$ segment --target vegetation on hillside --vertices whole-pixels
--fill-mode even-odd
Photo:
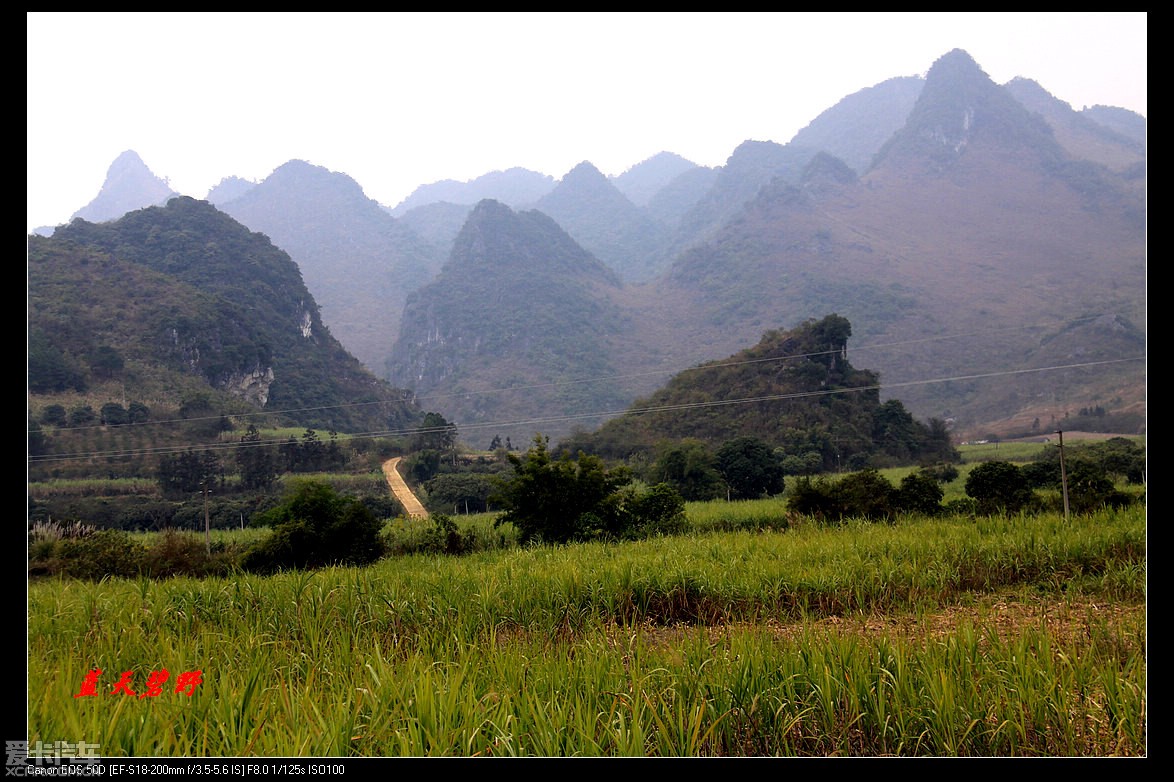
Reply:
[[[185,394],[201,389],[212,394],[218,414],[274,410],[286,420],[315,428],[348,431],[399,428],[419,417],[400,391],[373,377],[327,331],[294,263],[262,234],[253,233],[205,202],[177,197],[164,206],[139,210],[111,223],[92,224],[78,219],[49,237],[29,237],[29,390],[36,395],[29,407],[60,403],[61,395],[89,393],[105,395],[103,402],[122,402],[128,388],[151,398],[137,398],[159,414],[178,412]]]
[[[413,293],[405,305],[403,324],[388,366],[391,382],[413,389],[420,398],[438,394],[444,401],[446,415],[468,425],[532,418],[536,411],[575,413],[601,405],[614,409],[628,400],[621,391],[606,383],[589,387],[578,380],[616,375],[611,359],[615,341],[631,322],[631,316],[608,297],[620,288],[617,275],[572,240],[553,220],[538,211],[516,212],[499,203],[487,200],[476,206],[457,238],[448,262],[436,279]],[[521,387],[525,393],[484,392]]]
[[[666,444],[693,440],[715,451],[724,443],[738,437],[756,437],[787,456],[814,461],[816,471],[907,463],[953,461],[958,459],[943,421],[916,422],[897,399],[880,403],[880,378],[873,372],[854,368],[847,358],[851,323],[835,314],[805,323],[788,332],[768,331],[757,345],[723,360],[706,363],[673,377],[660,391],[633,403],[626,414],[605,423],[594,433],[577,433],[559,445],[570,453],[579,450],[621,460],[639,453],[648,456]]]

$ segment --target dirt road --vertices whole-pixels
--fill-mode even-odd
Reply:
[[[391,490],[410,518],[428,518],[428,512],[409,488],[398,471],[398,467],[401,457],[395,457],[383,463],[382,468]]]

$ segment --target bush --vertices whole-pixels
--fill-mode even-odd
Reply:
[[[730,499],[752,499],[779,494],[785,489],[783,466],[771,447],[756,437],[739,437],[724,443],[716,452],[716,467],[728,486]]]
[[[41,414],[41,421],[45,424],[55,426],[65,426],[68,420],[67,410],[60,404],[50,404],[44,408]]]
[[[973,517],[978,515],[978,503],[972,498],[967,497],[950,500],[943,507],[943,513],[947,515],[956,516],[969,516]]]
[[[99,580],[105,577],[118,577],[131,578],[139,575],[143,567],[144,547],[132,540],[128,533],[118,530],[97,530],[91,534],[73,538],[63,538],[54,547],[52,559],[56,560],[50,571],[80,579]]]
[[[435,514],[426,519],[400,517],[393,519],[385,525],[381,533],[386,554],[390,556],[400,556],[414,554],[466,554],[515,548],[518,544],[516,530],[510,526],[497,527],[492,518],[487,515],[478,517],[451,517],[444,514]]]
[[[1089,513],[1105,507],[1116,508],[1125,507],[1133,501],[1130,495],[1117,490],[1114,484],[1096,464],[1078,463],[1068,478],[1070,511],[1077,513]]]
[[[601,458],[581,453],[574,461],[568,454],[554,461],[548,452],[546,439],[539,436],[524,457],[507,455],[514,468],[513,477],[500,479],[499,487],[490,500],[505,509],[496,524],[511,524],[518,530],[520,542],[562,543],[595,539],[631,539],[683,531],[687,525],[684,514],[684,500],[672,486],[664,482],[644,491],[630,486],[633,474],[625,467],[606,469]]]
[[[891,518],[895,509],[896,491],[892,484],[875,469],[865,469],[845,476],[834,485],[834,497],[840,505],[841,516],[874,520]]]
[[[893,503],[896,510],[932,516],[941,513],[941,503],[944,496],[944,491],[936,478],[923,470],[904,477],[893,498]]]
[[[644,492],[638,492],[630,499],[630,511],[631,523],[624,532],[624,537],[635,539],[667,535],[681,534],[687,530],[689,526],[685,511],[684,499],[673,486],[666,483],[659,483]]]
[[[900,487],[896,488],[876,470],[869,468],[847,475],[835,482],[822,478],[813,480],[805,476],[796,480],[789,494],[788,505],[793,512],[817,519],[834,522],[849,518],[873,520],[886,520],[901,512],[935,515],[940,514],[943,490],[934,478],[922,472],[910,474],[903,479]]]
[[[1000,512],[1016,513],[1028,506],[1032,501],[1034,496],[1027,479],[1019,468],[1013,463],[1001,461],[990,461],[977,465],[966,478],[965,491],[967,495],[975,500],[980,513],[989,514]]]
[[[938,482],[943,484],[950,483],[958,478],[960,474],[958,467],[956,465],[948,463],[941,463],[923,467],[920,471],[923,475],[932,478]]]
[[[286,499],[278,506],[254,516],[253,523],[274,527],[273,533],[246,554],[242,563],[244,569],[262,572],[320,567],[333,564],[346,565],[368,564],[380,558],[384,552],[380,531],[382,523],[359,499],[341,496],[327,483],[315,480],[294,480]]]
[[[804,475],[794,482],[789,492],[788,506],[794,512],[814,519],[826,521],[837,520],[841,517],[839,504],[833,497],[831,485],[827,478],[820,477],[814,479]]]
[[[196,534],[167,529],[145,550],[143,557],[144,573],[153,578],[164,578],[176,576],[192,576],[197,577],[226,574],[232,570],[232,559],[224,552],[209,552],[206,543]]]

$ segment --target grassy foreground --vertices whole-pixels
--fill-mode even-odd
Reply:
[[[828,756],[1145,756],[1147,749],[1146,511],[1140,506],[1065,520],[1057,515],[906,520],[825,528],[801,524],[782,532],[725,531],[618,545],[597,544],[495,551],[457,558],[413,556],[388,559],[368,568],[195,580],[46,581],[29,583],[29,742],[87,741],[105,756],[188,757],[495,756]],[[180,674],[200,671],[200,683],[174,692]],[[102,670],[92,695],[81,695],[91,670]],[[111,692],[122,678],[136,695]],[[147,690],[169,672],[156,695]]]

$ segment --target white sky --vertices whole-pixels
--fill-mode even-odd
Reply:
[[[703,165],[720,166],[745,139],[787,142],[810,121],[844,97],[891,77],[924,74],[938,57],[957,47],[965,50],[1000,85],[1017,76],[1029,77],[1076,109],[1100,103],[1147,114],[1147,13],[1099,13],[669,13],[117,13],[27,12],[28,229],[65,222],[96,196],[115,157],[131,148],[178,192],[201,198],[226,175],[260,181],[285,162],[297,158],[353,177],[375,201],[394,207],[419,185],[446,179],[465,181],[516,165],[559,178],[584,159],[613,176],[663,150]]]

